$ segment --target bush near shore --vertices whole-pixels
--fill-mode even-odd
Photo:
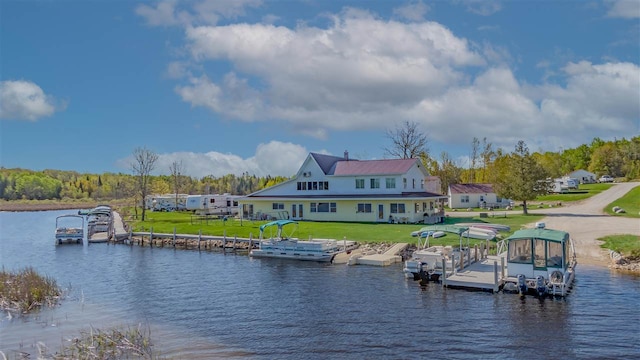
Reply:
[[[13,272],[7,271],[3,268],[0,274],[0,308],[7,311],[21,313],[27,313],[43,306],[55,306],[61,296],[62,292],[58,287],[55,280],[49,277],[39,275],[33,268],[27,267],[25,269]]]

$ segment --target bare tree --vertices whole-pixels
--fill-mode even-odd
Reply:
[[[417,158],[423,155],[427,155],[429,151],[427,145],[428,141],[426,135],[418,130],[418,123],[406,121],[402,125],[398,125],[395,129],[388,129],[386,132],[386,137],[390,139],[392,143],[392,147],[385,147],[385,153],[394,158],[403,158],[401,159]]]
[[[478,138],[474,137],[472,141],[472,146],[470,158],[470,162],[469,177],[468,182],[471,183],[475,183],[476,178],[475,173],[476,166],[478,159],[478,155],[480,144]]]
[[[137,178],[137,193],[140,195],[142,203],[142,221],[145,221],[145,206],[144,202],[149,190],[150,176],[151,171],[155,168],[155,164],[158,159],[158,155],[152,151],[144,147],[134,149],[133,154],[133,159],[131,166],[132,171]]]
[[[170,172],[172,177],[174,188],[175,198],[175,202],[176,210],[178,210],[178,195],[180,190],[181,180],[181,176],[184,171],[184,167],[182,161],[174,161],[170,166]]]
[[[483,146],[481,154],[483,165],[482,178],[482,182],[488,182],[487,169],[491,163],[496,155],[492,148],[492,143],[488,142],[486,136],[483,140]]]

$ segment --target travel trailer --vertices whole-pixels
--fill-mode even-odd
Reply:
[[[148,195],[145,199],[145,208],[154,211],[178,211],[186,209],[185,205],[188,194],[178,194],[176,198],[176,194],[163,194],[161,195]],[[177,197],[177,203],[175,202]]]
[[[230,215],[234,216],[238,214],[238,201],[242,196],[225,193],[226,194],[195,195],[188,195],[186,201],[186,209],[192,211],[200,215]]]

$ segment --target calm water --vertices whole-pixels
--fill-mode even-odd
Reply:
[[[432,357],[451,359],[511,359],[535,356],[541,359],[598,359],[637,358],[640,353],[640,278],[613,273],[603,268],[578,266],[576,288],[565,300],[520,298],[516,295],[449,290],[432,283],[423,288],[416,282],[404,280],[400,265],[385,268],[257,259],[242,255],[104,244],[54,246],[55,217],[71,211],[51,212],[0,213],[0,263],[6,269],[19,269],[29,265],[56,279],[59,285],[71,289],[69,297],[58,307],[23,318],[8,318],[6,312],[0,318],[0,350],[13,358],[18,350],[35,354],[34,343],[42,341],[54,351],[71,338],[90,328],[125,327],[145,324],[151,328],[156,353],[169,358],[209,359],[214,358],[287,359],[364,358],[410,359]]]

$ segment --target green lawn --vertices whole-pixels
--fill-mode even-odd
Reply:
[[[640,185],[631,190],[621,198],[609,204],[604,210],[608,214],[616,216],[620,216],[636,218],[640,218]],[[611,210],[615,205],[625,210],[625,213],[621,214],[617,214]]]
[[[563,203],[582,200],[588,198],[606,190],[613,186],[612,184],[600,183],[595,184],[580,184],[578,190],[572,190],[567,193],[561,194],[551,194],[538,197],[534,202],[551,202],[555,203],[558,202]]]
[[[605,242],[601,245],[602,248],[609,249],[613,250],[631,259],[640,259],[640,237],[635,235],[613,235],[598,239]]]
[[[301,239],[316,238],[345,239],[371,243],[388,243],[407,242],[415,244],[418,240],[410,236],[410,232],[418,230],[425,225],[419,224],[356,223],[300,221],[297,230],[293,236]],[[253,221],[234,219],[230,218],[226,221],[218,220],[192,223],[191,213],[183,212],[147,212],[147,218],[145,222],[132,222],[132,230],[149,232],[152,227],[154,233],[173,233],[174,227],[177,234],[198,234],[201,230],[203,235],[212,235],[247,238],[251,235],[256,239],[259,235],[259,226],[267,221]],[[544,216],[534,215],[511,214],[504,218],[447,218],[445,224],[453,224],[463,222],[489,222],[511,226],[512,232],[501,234],[504,238],[524,225],[537,221]],[[431,244],[439,244],[454,245],[460,241],[457,235],[449,234],[444,237],[436,239]],[[481,242],[481,240],[470,240],[473,244]]]

